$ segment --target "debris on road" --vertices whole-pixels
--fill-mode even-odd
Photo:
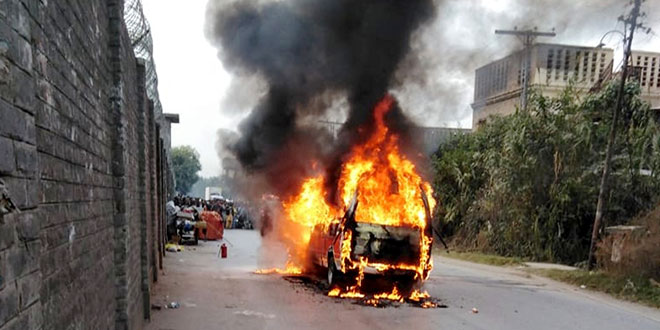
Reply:
[[[168,243],[165,245],[165,249],[170,252],[179,252],[183,251],[183,247],[181,245],[173,243]]]
[[[274,319],[276,315],[272,314],[267,314],[259,312],[248,310],[244,310],[242,311],[238,311],[234,312],[234,314],[239,315],[250,316],[254,316],[269,319]]]
[[[432,297],[425,291],[414,290],[410,295],[404,296],[395,289],[391,292],[342,292],[342,290],[336,287],[330,290],[325,282],[319,279],[313,277],[301,275],[289,276],[282,277],[287,281],[298,287],[315,292],[324,292],[328,297],[333,297],[347,298],[353,300],[353,303],[357,305],[381,308],[390,307],[397,307],[405,305],[427,309],[430,308],[447,308],[448,306],[442,303],[437,299]]]
[[[197,307],[197,304],[189,302],[184,301],[183,304],[186,308],[193,308]]]

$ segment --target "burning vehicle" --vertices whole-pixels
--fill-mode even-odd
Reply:
[[[238,1],[210,6],[211,23],[207,31],[213,43],[217,44],[220,58],[229,70],[256,81],[254,98],[257,102],[239,126],[240,138],[228,148],[252,181],[245,187],[255,198],[267,192],[277,195],[279,204],[265,212],[264,242],[271,242],[278,251],[283,245],[288,253],[286,268],[259,271],[298,274],[320,266],[325,269],[331,284],[329,296],[421,301],[427,295],[414,288],[409,294],[401,284],[405,282],[422,283],[432,270],[431,248],[433,243],[431,220],[436,204],[431,186],[421,175],[428,161],[415,141],[412,130],[414,125],[390,93],[400,93],[405,74],[420,69],[413,53],[413,33],[436,16],[433,0],[371,0],[357,1],[293,0],[255,2]],[[365,294],[365,274],[377,274],[394,281],[376,294]],[[332,133],[316,124],[332,112],[344,121],[339,130]],[[251,89],[236,85],[243,92]]]
[[[376,274],[391,279],[406,286],[420,284],[422,280],[427,278],[431,269],[431,257],[429,253],[421,254],[427,250],[426,244],[431,244],[430,219],[430,214],[427,197],[423,192],[420,197],[424,203],[427,216],[427,225],[425,229],[411,226],[402,226],[382,225],[360,221],[354,217],[358,206],[356,194],[343,217],[332,222],[327,227],[319,223],[313,230],[309,245],[310,259],[314,264],[323,268],[327,271],[327,281],[330,286],[341,284],[356,285],[364,274]]]
[[[435,205],[430,184],[422,179],[416,171],[413,163],[398,151],[398,135],[388,129],[384,118],[394,103],[394,98],[387,94],[378,104],[374,111],[375,126],[371,136],[361,144],[354,146],[342,167],[337,189],[341,197],[339,207],[327,201],[328,189],[323,175],[308,178],[303,184],[298,194],[281,202],[286,223],[280,233],[288,242],[290,257],[288,265],[292,273],[299,273],[301,269],[311,269],[314,265],[323,267],[327,272],[327,279],[332,289],[329,294],[344,297],[361,297],[365,274],[377,274],[391,280],[391,291],[398,293],[394,296],[403,299],[399,292],[406,294],[420,294],[417,290],[423,280],[427,279],[432,268],[431,249],[433,241],[431,221],[431,212]]]

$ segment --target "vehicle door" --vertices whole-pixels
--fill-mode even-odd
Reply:
[[[328,250],[332,248],[335,258],[338,258],[340,256],[338,254],[340,250],[337,249],[337,242],[340,240],[335,238],[339,234],[340,228],[340,221],[336,218],[328,227],[327,232],[325,236],[325,245],[324,243],[325,249],[324,259],[326,266],[330,262],[327,258]]]
[[[323,238],[323,234],[321,230],[321,227],[318,223],[313,229],[311,235],[309,245],[308,247],[310,251],[310,255],[312,259],[312,262],[322,266],[321,254],[322,255]]]

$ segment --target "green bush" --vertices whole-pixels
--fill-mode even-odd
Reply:
[[[438,149],[433,160],[435,173],[434,186],[439,204],[435,214],[444,232],[451,237],[454,244],[461,247],[528,259],[572,263],[585,259],[587,255],[611,117],[616,94],[616,83],[612,83],[596,94],[589,94],[582,100],[577,91],[570,86],[555,98],[548,98],[533,92],[527,111],[520,111],[505,117],[494,117],[472,134],[457,137]],[[617,137],[610,179],[612,183],[605,216],[606,225],[622,223],[641,212],[650,208],[658,199],[660,184],[660,149],[657,123],[652,117],[648,105],[638,98],[640,90],[636,83],[626,85],[625,104],[617,130]]]

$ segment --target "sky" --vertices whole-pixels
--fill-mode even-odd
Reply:
[[[169,0],[143,0],[143,10],[151,27],[154,46],[154,57],[159,83],[158,87],[164,113],[179,113],[181,123],[172,125],[172,146],[191,145],[199,152],[202,168],[200,175],[208,177],[220,175],[220,162],[215,151],[216,132],[218,128],[235,129],[237,119],[226,116],[220,110],[222,100],[231,78],[217,57],[217,51],[207,40],[204,34],[204,18],[207,0],[188,0],[184,2]]]
[[[414,39],[413,49],[423,64],[423,79],[417,76],[404,77],[405,87],[394,92],[404,109],[409,109],[412,119],[425,126],[470,127],[474,70],[494,59],[502,57],[519,46],[514,37],[494,36],[493,31],[497,28],[507,29],[517,25],[524,27],[533,17],[533,24],[538,24],[540,31],[556,27],[557,38],[540,41],[581,45],[597,45],[602,35],[613,28],[621,29],[623,25],[615,20],[623,11],[622,0],[567,0],[545,1],[507,0],[446,0],[439,9],[436,20],[423,29]],[[218,129],[236,130],[238,124],[256,101],[250,90],[256,86],[244,77],[237,78],[226,72],[218,56],[218,51],[207,39],[204,32],[207,0],[188,0],[184,2],[171,0],[142,0],[144,13],[150,24],[154,46],[154,57],[159,83],[159,91],[164,113],[179,113],[181,123],[172,125],[172,146],[191,145],[199,152],[202,168],[200,175],[206,177],[220,175],[222,166],[215,147]],[[660,12],[657,0],[649,0],[645,5],[655,7],[648,11],[647,23],[655,32],[651,34],[637,34],[633,49],[660,51]],[[615,62],[621,58],[620,37],[611,33],[605,40],[606,46],[615,49]],[[228,109],[228,100],[247,98],[242,109]]]

